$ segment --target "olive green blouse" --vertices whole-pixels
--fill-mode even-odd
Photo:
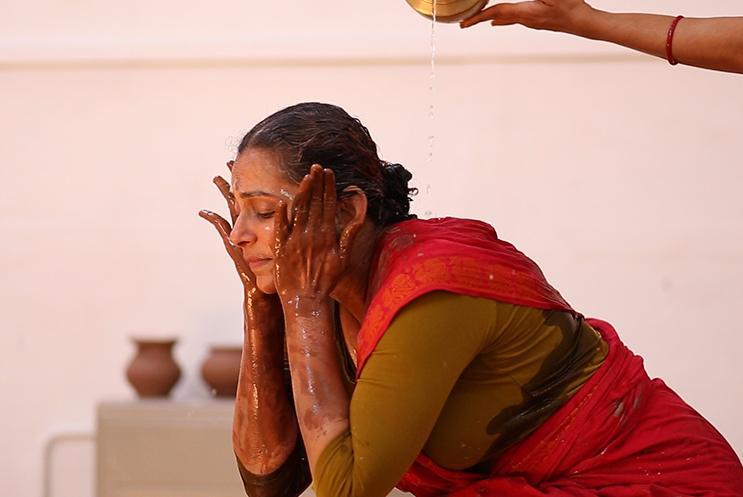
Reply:
[[[386,496],[421,452],[444,468],[485,473],[500,453],[529,434],[576,392],[602,363],[607,353],[607,346],[598,333],[584,321],[566,312],[542,310],[486,299],[438,291],[417,298],[399,312],[369,358],[355,387],[350,403],[350,429],[335,439],[322,453],[315,469],[313,485],[318,497]],[[298,495],[307,485],[309,476],[304,455],[299,448],[274,474],[261,476],[252,475],[240,467],[247,493],[253,497]]]

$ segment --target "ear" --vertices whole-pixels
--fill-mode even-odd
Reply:
[[[368,205],[366,196],[361,188],[354,186],[348,186],[343,191],[343,198],[337,200],[337,209],[336,220],[339,233],[348,225],[359,224],[363,224],[366,218],[367,208]]]

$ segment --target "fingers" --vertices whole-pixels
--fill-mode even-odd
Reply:
[[[309,213],[309,204],[311,199],[312,183],[312,179],[310,174],[307,174],[301,181],[293,202],[294,219],[292,220],[291,229],[293,231],[303,231],[307,225]]]
[[[465,28],[470,27],[485,21],[491,21],[491,25],[508,25],[517,23],[518,17],[527,5],[535,2],[521,2],[517,3],[500,3],[487,8],[465,19],[460,22],[460,27]]]
[[[291,231],[304,231],[309,228],[311,213],[315,202],[316,184],[318,173],[322,171],[321,167],[317,165],[313,165],[308,173],[301,181],[293,203],[294,209],[294,218],[291,227]],[[322,189],[322,183],[318,186]]]
[[[236,264],[242,264],[243,262],[242,255],[240,249],[231,241],[229,236],[231,231],[231,227],[227,221],[219,215],[213,212],[206,210],[199,211],[199,216],[210,222],[216,229],[220,235],[227,251],[230,256]]]
[[[313,165],[310,170],[310,177],[312,185],[310,201],[308,224],[308,228],[313,232],[322,228],[323,212],[324,190],[323,171],[322,167],[318,165]]]
[[[284,247],[289,234],[289,224],[287,204],[283,201],[279,201],[274,218],[274,256],[280,253],[282,248]]]
[[[220,176],[218,176],[213,179],[213,183],[215,184],[226,201],[229,209],[232,223],[234,224],[237,218],[237,212],[234,195],[231,192],[229,183],[225,179]]]
[[[213,212],[206,210],[199,211],[199,216],[207,220],[215,227],[219,234],[229,255],[233,261],[240,277],[244,284],[254,285],[255,281],[253,275],[246,264],[239,247],[234,244],[229,238],[231,227],[227,221],[219,215]]]
[[[335,232],[335,220],[337,201],[334,172],[329,169],[324,169],[318,165],[313,165],[308,173],[301,182],[293,202],[294,212],[294,219],[289,219],[288,208],[284,201],[280,201],[277,207],[274,230],[275,238],[274,249],[277,250],[285,244],[291,233],[297,233],[299,237],[303,233],[310,233],[314,236],[324,234],[328,237],[325,242],[332,239],[332,243],[336,243]]]
[[[229,235],[231,231],[231,227],[227,221],[219,215],[213,212],[206,210],[202,210],[199,212],[199,216],[210,222],[217,230],[222,237],[226,244],[228,241],[231,246],[233,245],[229,239]]]
[[[335,177],[334,172],[330,169],[325,169],[323,172],[324,190],[323,201],[323,225],[328,232],[333,233],[335,230],[335,221],[337,200],[336,195]]]

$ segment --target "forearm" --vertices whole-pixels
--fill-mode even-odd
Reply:
[[[673,39],[673,57],[681,63],[704,68],[743,73],[743,17],[729,17],[725,18],[683,18],[676,27]],[[674,17],[661,15],[610,13],[592,9],[576,12],[580,18],[571,24],[570,32],[580,36],[614,43],[662,58],[667,58],[666,48],[667,34]]]
[[[329,299],[300,298],[288,302],[288,307],[284,309],[286,328],[287,345],[296,413],[311,469],[313,473],[321,453],[331,442],[349,428],[349,397],[342,379],[341,366],[337,351],[331,305]]]
[[[279,468],[295,448],[298,431],[296,419],[289,394],[284,383],[283,366],[284,340],[280,307],[271,303],[249,304],[246,296],[244,342],[236,400],[233,427],[233,446],[237,457],[246,470],[256,475],[269,474]]]
[[[247,471],[239,460],[237,462],[240,475],[243,481],[246,494],[250,497],[296,497],[302,494],[311,482],[311,478],[305,452],[301,440],[297,440],[295,448],[286,461],[274,472],[264,475],[255,475]]]

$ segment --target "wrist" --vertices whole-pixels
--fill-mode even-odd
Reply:
[[[266,294],[249,289],[245,289],[244,293],[243,306],[244,314],[246,321],[246,327],[253,328],[261,328],[272,329],[280,326],[283,319],[283,315],[280,302],[276,295]]]
[[[601,35],[602,30],[601,26],[607,16],[611,15],[610,13],[596,9],[587,4],[582,4],[572,10],[569,16],[568,24],[565,29],[565,32],[571,34],[590,39],[603,39]]]
[[[287,319],[294,317],[301,317],[305,318],[312,317],[319,317],[330,310],[330,301],[328,297],[323,295],[308,294],[293,294],[282,296],[281,301],[284,314]]]

